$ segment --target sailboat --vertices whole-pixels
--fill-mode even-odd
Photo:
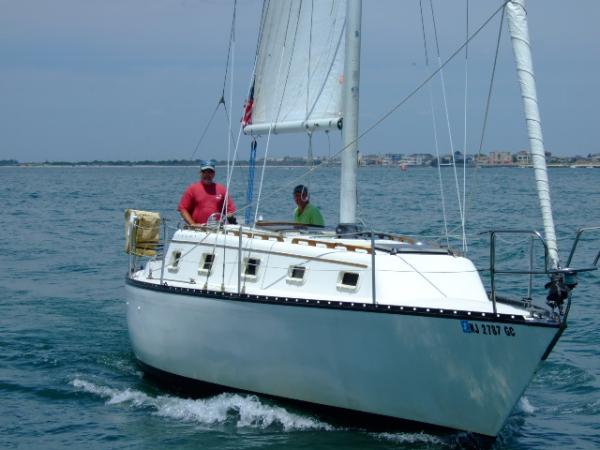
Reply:
[[[333,229],[260,221],[239,225],[217,223],[177,229],[170,239],[158,245],[161,222],[158,216],[134,210],[128,211],[126,226],[130,262],[126,283],[128,329],[134,356],[149,373],[168,375],[229,388],[489,436],[495,438],[531,380],[564,331],[578,271],[560,263],[554,229],[528,37],[525,0],[510,0],[505,3],[523,97],[545,232],[533,234],[544,246],[547,261],[548,301],[545,307],[497,295],[493,260],[495,237],[507,230],[491,231],[491,293],[486,290],[473,261],[452,250],[403,236],[369,231],[356,223],[356,187],[362,2],[358,0],[321,0],[312,3],[295,0],[265,1],[253,87],[252,112],[245,115],[244,133],[251,135],[342,129],[343,141],[339,225]],[[150,257],[140,269],[140,256]],[[311,42],[300,52],[300,42]]]

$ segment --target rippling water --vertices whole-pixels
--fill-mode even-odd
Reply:
[[[176,204],[184,187],[196,178],[195,168],[1,168],[0,191],[2,243],[0,257],[0,448],[53,448],[89,446],[99,448],[354,448],[442,449],[455,447],[464,436],[425,433],[385,432],[333,424],[302,408],[253,395],[226,393],[193,400],[163,390],[142,375],[132,356],[127,335],[123,287],[127,261],[123,251],[123,209],[128,208],[155,210],[177,224]],[[597,274],[583,274],[575,293],[568,329],[519,402],[494,447],[499,449],[530,448],[600,448],[599,278]],[[381,230],[424,235],[436,240],[445,230],[436,171],[431,169],[408,170],[372,168],[359,170],[360,216],[367,224]],[[473,188],[466,199],[469,254],[481,266],[488,264],[486,236],[477,234],[491,228],[541,229],[531,170],[489,169],[468,171],[468,184]],[[600,170],[560,169],[550,171],[559,245],[565,258],[577,226],[600,224]],[[265,219],[290,220],[293,207],[290,188],[278,189],[294,180],[310,184],[314,203],[320,206],[328,223],[333,224],[338,214],[338,170],[326,167],[306,177],[303,169],[269,168],[260,209]],[[525,238],[499,240],[499,260],[504,264],[526,267],[521,259],[529,244]],[[449,170],[445,169],[448,230],[459,238],[457,198]],[[600,247],[597,241],[584,243],[577,264],[589,263]],[[242,169],[231,190],[239,207],[243,204],[246,180]],[[505,281],[510,292],[521,296],[525,280]]]

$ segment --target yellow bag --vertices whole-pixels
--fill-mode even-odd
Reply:
[[[160,213],[128,209],[125,212],[125,235],[126,239],[125,248],[126,253],[138,256],[156,256],[156,248],[160,239]]]

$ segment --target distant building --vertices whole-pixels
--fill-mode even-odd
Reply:
[[[475,163],[478,165],[488,165],[488,155],[479,153],[481,154],[476,154],[474,157]]]
[[[433,159],[433,155],[426,153],[415,153],[404,157],[402,161],[403,164],[414,166],[429,165]]]
[[[367,155],[363,155],[360,160],[360,164],[368,166],[373,165],[380,165],[381,163],[381,156],[377,154],[371,154]]]
[[[388,153],[384,155],[384,159],[386,159],[393,163],[398,163],[403,159],[404,155],[400,153]]]
[[[523,150],[518,152],[515,156],[515,162],[520,166],[529,166],[533,163],[532,162],[531,156],[529,152],[525,150]]]
[[[503,165],[505,166],[509,165],[513,165],[512,153],[508,151],[501,152],[501,151],[490,152],[488,156],[488,165]]]

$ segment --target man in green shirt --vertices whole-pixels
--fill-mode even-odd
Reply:
[[[303,185],[297,185],[294,189],[293,193],[295,202],[297,206],[294,212],[294,219],[296,223],[308,225],[324,226],[324,221],[319,209],[315,206],[309,203],[309,196],[308,189]]]

